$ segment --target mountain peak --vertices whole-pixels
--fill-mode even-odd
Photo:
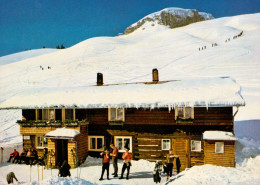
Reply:
[[[206,20],[214,19],[214,18],[211,14],[203,12],[198,12],[197,10],[193,9],[185,9],[173,7],[169,8],[166,8],[157,12],[152,13],[146,16],[130,26],[125,30],[125,34],[128,34],[133,32],[141,27],[146,23],[149,22],[153,22],[156,24],[162,25],[166,26],[170,28],[174,28],[184,26],[192,23],[201,21]],[[153,23],[152,26],[154,25]]]

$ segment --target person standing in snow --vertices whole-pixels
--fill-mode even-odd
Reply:
[[[9,172],[11,173],[8,173],[6,178],[7,180],[7,182],[8,184],[13,183],[13,179],[15,179],[18,183],[18,180],[13,172]]]
[[[103,180],[103,176],[106,169],[107,172],[107,180],[111,180],[109,178],[109,169],[110,159],[109,150],[107,149],[105,149],[105,151],[100,153],[100,154],[103,158],[102,163],[102,169],[101,178],[98,180]]]
[[[181,163],[178,155],[175,155],[176,163],[177,175],[180,171]]]
[[[171,150],[169,150],[169,155],[168,153],[166,157],[167,165],[167,180],[169,180],[169,177],[172,177],[173,165],[174,157],[176,156],[173,155],[173,151]]]
[[[118,167],[117,163],[118,159],[118,149],[113,145],[115,144],[111,144],[110,146],[113,150],[111,154],[109,155],[112,156],[112,160],[114,171],[115,172],[111,175],[114,175],[114,177],[118,177]]]
[[[159,183],[158,182],[160,183],[161,179],[162,165],[160,161],[158,161],[155,163],[155,167],[153,173],[153,178],[155,183]]]
[[[127,174],[126,178],[127,180],[129,179],[129,175],[131,163],[131,161],[133,158],[132,154],[129,153],[129,149],[126,149],[124,154],[122,156],[123,160],[124,158],[124,163],[122,168],[121,177],[118,179],[123,179],[123,174],[124,176],[125,169],[127,169]]]

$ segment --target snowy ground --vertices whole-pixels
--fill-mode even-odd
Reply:
[[[61,178],[57,176],[59,170],[55,169],[51,170],[50,169],[46,170],[39,166],[39,173],[37,166],[32,166],[31,170],[29,165],[13,164],[5,163],[0,165],[0,184],[5,184],[5,175],[11,171],[15,172],[20,184],[61,184],[59,185],[68,184],[117,184],[130,184],[135,185],[154,184],[152,176],[152,172],[155,164],[144,160],[134,161],[132,163],[131,171],[129,180],[114,178],[110,174],[110,180],[106,180],[106,175],[103,181],[99,181],[101,170],[101,159],[90,158],[81,168],[71,170],[72,178]],[[191,169],[187,169],[179,174],[172,177],[169,182],[166,181],[166,177],[163,173],[161,184],[197,185],[201,184],[214,185],[224,184],[244,185],[246,184],[255,185],[260,183],[260,155],[255,158],[249,158],[235,168],[231,168],[209,165],[191,167]],[[121,160],[119,163],[119,170],[121,170],[122,164]],[[110,173],[112,173],[113,168],[110,164]],[[30,179],[30,172],[31,174],[31,182]]]

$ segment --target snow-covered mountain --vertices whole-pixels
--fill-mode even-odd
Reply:
[[[151,26],[155,26],[162,25],[166,28],[174,28],[184,26],[193,23],[205,20],[209,20],[214,18],[211,14],[203,12],[198,12],[197,10],[193,9],[185,9],[173,7],[171,8],[166,8],[157,12],[149,14],[135,23],[130,26],[125,30],[125,34],[129,34],[138,29],[143,29],[141,30],[147,29],[147,26],[143,26],[147,24]]]
[[[260,101],[260,76],[259,67],[260,49],[259,45],[260,41],[260,14],[253,14],[222,18],[199,22],[187,26],[174,29],[160,30],[161,29],[137,30],[131,34],[115,37],[98,37],[89,39],[69,48],[55,52],[0,66],[0,87],[5,87],[0,89],[0,105],[4,102],[12,97],[19,97],[22,93],[34,91],[43,92],[51,88],[79,88],[83,86],[94,85],[96,82],[96,72],[102,72],[104,76],[104,84],[132,82],[138,82],[151,81],[151,72],[153,68],[158,68],[159,72],[159,80],[179,80],[187,78],[204,77],[216,77],[229,76],[235,79],[242,87],[242,95],[246,102],[246,106],[239,109],[235,119],[240,120],[259,119],[260,111],[259,107]],[[237,36],[242,33],[240,37]]]

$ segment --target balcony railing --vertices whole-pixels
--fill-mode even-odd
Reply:
[[[64,126],[73,127],[82,125],[86,125],[90,123],[89,122],[88,120],[77,121],[79,120],[67,120],[63,121],[57,120],[40,120],[34,121],[36,120],[17,120],[17,123],[22,126],[25,127],[48,127],[46,126],[58,127],[62,126],[64,123]]]

